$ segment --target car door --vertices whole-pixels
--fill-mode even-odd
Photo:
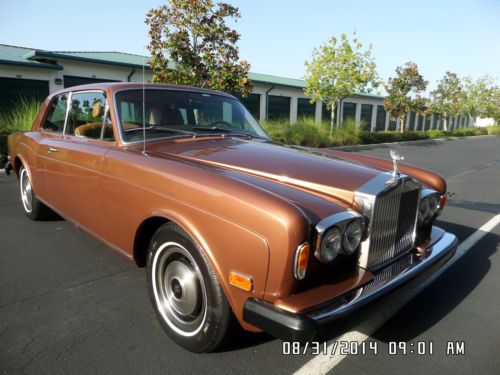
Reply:
[[[101,91],[82,91],[70,93],[69,106],[63,135],[60,139],[50,143],[52,150],[48,153],[51,160],[50,166],[46,170],[46,184],[55,207],[64,215],[73,220],[86,229],[99,235],[104,219],[102,214],[101,189],[101,166],[102,160],[107,151],[115,145],[113,131],[109,115],[105,93]]]

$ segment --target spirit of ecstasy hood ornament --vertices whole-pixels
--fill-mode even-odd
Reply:
[[[392,182],[393,181],[397,179],[399,177],[400,173],[398,169],[398,162],[405,159],[404,158],[397,150],[390,150],[390,154],[393,162],[393,169],[391,177]]]

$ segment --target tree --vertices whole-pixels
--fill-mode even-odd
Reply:
[[[152,56],[149,64],[153,71],[153,82],[189,85],[210,88],[244,96],[248,95],[252,89],[252,82],[247,78],[250,65],[244,60],[239,61],[239,52],[236,44],[240,37],[239,33],[227,26],[225,21],[227,17],[237,20],[240,16],[239,9],[225,3],[214,4],[211,0],[168,0],[168,4],[151,10],[147,13],[145,22],[149,27],[150,43],[147,47]]]
[[[404,67],[398,66],[396,69],[396,76],[393,78],[389,78],[385,87],[388,94],[384,100],[384,107],[391,115],[395,119],[399,120],[401,133],[404,131],[405,118],[408,112],[413,111],[421,113],[426,109],[425,99],[420,95],[426,90],[428,83],[418,71],[418,66],[412,62],[407,62]]]
[[[464,100],[464,90],[462,82],[457,74],[447,71],[443,78],[439,81],[436,89],[431,92],[431,107],[433,111],[440,114],[443,118],[443,124],[444,130],[448,130],[447,123],[449,116],[456,116],[460,113]]]
[[[474,119],[479,116],[485,116],[491,106],[490,105],[494,100],[496,87],[493,86],[494,81],[490,76],[487,75],[480,77],[475,81],[470,77],[464,77],[464,98],[461,110],[463,114],[471,119]]]
[[[496,86],[490,89],[490,93],[484,107],[484,112],[480,113],[485,117],[489,117],[494,119],[496,124],[500,124],[500,88]]]
[[[343,33],[339,41],[335,36],[318,49],[314,49],[311,62],[305,61],[306,71],[305,79],[306,83],[305,94],[311,97],[311,102],[323,101],[331,111],[330,136],[333,130],[335,109],[340,101],[354,94],[358,91],[363,91],[368,89],[370,85],[374,87],[378,86],[376,69],[376,65],[371,55],[371,46],[365,51],[356,36],[354,32],[351,40]]]

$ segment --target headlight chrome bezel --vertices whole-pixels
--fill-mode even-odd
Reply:
[[[339,254],[343,253],[349,255],[353,255],[359,247],[365,236],[366,226],[366,220],[364,216],[354,211],[345,211],[340,213],[330,216],[322,220],[316,227],[317,236],[316,241],[314,255],[317,260],[323,263],[330,263],[334,261]],[[332,231],[335,226],[341,232],[341,247],[337,253],[337,255],[331,259],[325,259],[322,256],[321,248],[323,241],[331,229]],[[359,221],[362,232],[359,243],[357,245],[351,252],[346,251],[344,243],[345,234],[347,227],[354,221]]]
[[[434,190],[425,188],[421,191],[419,204],[417,217],[418,225],[421,226],[429,223],[433,221],[439,215],[441,210],[441,206],[442,194]],[[426,210],[425,215],[421,215],[421,210],[423,204],[427,206]]]

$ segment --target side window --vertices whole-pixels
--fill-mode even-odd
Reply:
[[[106,98],[103,92],[85,92],[72,94],[65,134],[85,137],[95,139],[114,140],[112,124],[109,117],[109,113],[106,113]]]
[[[55,97],[53,100],[48,111],[48,114],[44,122],[41,127],[44,131],[58,133],[62,133],[63,131],[66,114],[67,106],[67,94],[66,94]]]

